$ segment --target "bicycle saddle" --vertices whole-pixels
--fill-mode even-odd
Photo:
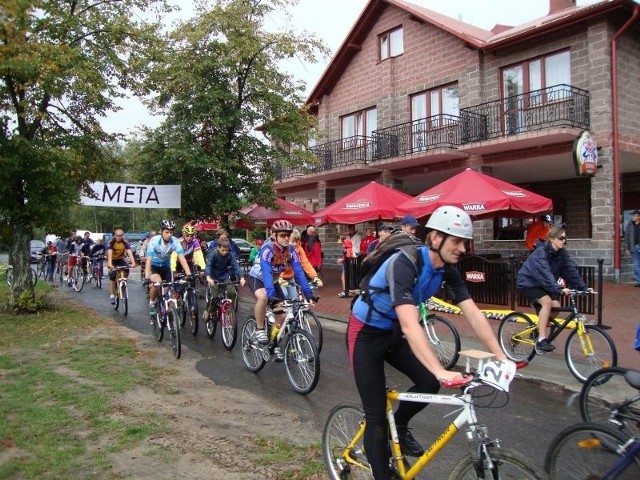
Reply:
[[[640,371],[629,370],[625,373],[624,377],[628,384],[634,388],[640,390]]]

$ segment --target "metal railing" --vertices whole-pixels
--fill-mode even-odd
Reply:
[[[511,96],[461,109],[460,114],[461,143],[467,143],[561,126],[588,129],[590,124],[590,99],[588,91],[564,84]]]

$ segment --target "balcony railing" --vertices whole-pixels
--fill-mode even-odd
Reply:
[[[455,148],[460,144],[459,137],[459,117],[446,114],[441,114],[377,130],[373,132],[374,154],[375,160],[408,155],[443,148]]]
[[[588,129],[590,124],[589,100],[589,92],[566,84],[558,85],[464,108],[460,110],[460,128],[461,140],[463,144],[555,127],[567,127]]]

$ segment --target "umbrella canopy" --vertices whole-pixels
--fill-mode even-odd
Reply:
[[[219,226],[217,222],[213,222],[199,221],[193,225],[196,229],[198,231],[212,231],[216,230],[220,227]]]
[[[234,224],[234,228],[249,228],[247,229],[270,227],[274,221],[281,219],[288,220],[294,225],[300,225],[315,224],[316,220],[311,212],[297,205],[279,198],[277,198],[275,202],[277,209],[269,208],[255,204],[240,210],[241,214],[249,218],[242,218],[237,220]]]
[[[313,215],[322,223],[334,223],[351,224],[377,220],[392,220],[396,214],[396,206],[410,199],[411,196],[397,190],[382,185],[376,182],[371,182],[339,200]]]
[[[398,215],[412,214],[418,217],[429,215],[439,207],[445,205],[452,205],[460,207],[475,219],[481,219],[498,215],[508,217],[519,217],[548,211],[552,209],[552,200],[519,187],[471,169],[467,169],[462,172],[410,199],[397,207]]]

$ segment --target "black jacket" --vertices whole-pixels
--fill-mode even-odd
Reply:
[[[569,286],[580,290],[584,290],[588,289],[579,273],[576,266],[565,249],[555,251],[549,242],[544,242],[539,245],[529,256],[518,272],[517,277],[517,286],[518,290],[530,288],[541,288],[552,295],[561,295],[562,287],[557,282],[558,277],[562,277]]]

